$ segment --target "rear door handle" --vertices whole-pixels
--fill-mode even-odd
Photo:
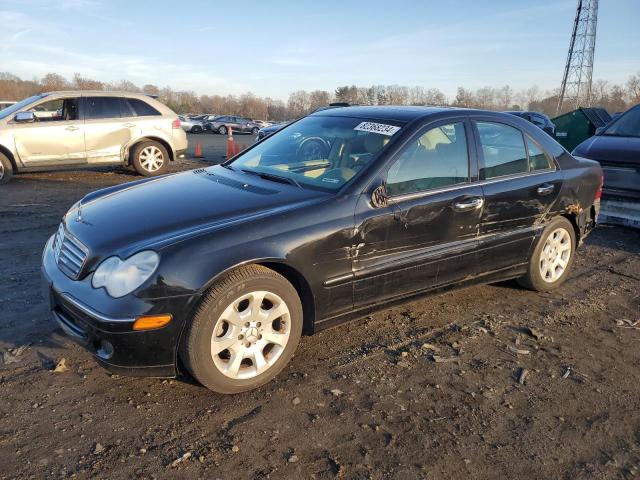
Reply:
[[[547,195],[553,192],[555,187],[551,184],[546,183],[541,185],[537,188],[537,191],[538,195]]]
[[[70,131],[74,131],[79,130],[79,127],[73,126],[69,126],[65,128],[65,130]]]
[[[135,124],[131,123],[126,123],[122,125],[125,127],[130,128],[137,126]]]
[[[465,211],[474,210],[482,207],[485,201],[481,198],[475,198],[459,202],[455,202],[453,206],[454,210],[462,212]]]

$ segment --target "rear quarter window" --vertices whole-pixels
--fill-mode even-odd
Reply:
[[[142,100],[133,98],[128,98],[127,101],[132,109],[136,116],[161,116],[160,112],[150,105]]]

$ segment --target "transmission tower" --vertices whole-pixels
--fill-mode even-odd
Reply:
[[[592,76],[595,47],[598,5],[598,0],[578,0],[577,10],[572,33],[557,109],[557,115],[561,112],[564,103],[574,108],[591,105],[591,98]]]

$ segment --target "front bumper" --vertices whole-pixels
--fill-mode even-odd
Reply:
[[[55,260],[50,238],[45,247],[41,268],[43,297],[53,318],[66,334],[89,351],[103,367],[112,372],[126,375],[167,377],[176,375],[177,351],[182,328],[192,309],[198,295],[186,295],[150,299],[129,295],[118,299],[110,298],[104,289],[93,289],[90,284],[91,275],[81,280],[73,281],[60,271]],[[135,319],[141,315],[172,314],[172,321],[164,327],[152,330],[136,331],[132,329]]]

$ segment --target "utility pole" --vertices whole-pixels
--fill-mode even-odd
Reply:
[[[592,73],[593,69],[596,35],[598,7],[598,0],[578,0],[578,2],[567,59],[558,102],[556,114],[560,114],[564,104],[574,108],[591,105]]]

